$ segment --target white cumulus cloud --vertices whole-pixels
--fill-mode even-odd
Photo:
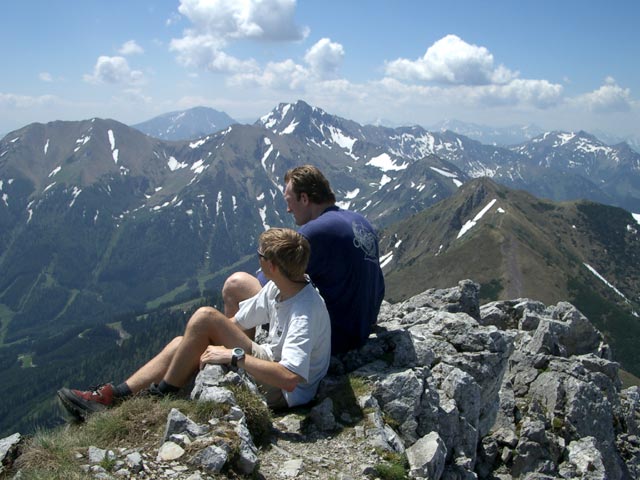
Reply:
[[[230,78],[230,84],[241,86],[256,86],[266,88],[285,90],[294,90],[300,88],[309,77],[309,71],[301,65],[296,64],[293,60],[289,59],[281,62],[269,62],[263,70],[249,73],[239,73]]]
[[[379,83],[385,90],[407,96],[408,92],[425,100],[445,101],[450,104],[474,106],[492,106],[525,105],[541,108],[549,108],[562,102],[563,86],[544,80],[519,78],[519,72],[511,70],[502,65],[496,65],[493,55],[485,47],[469,44],[455,35],[447,35],[429,47],[424,56],[414,61],[401,58],[385,64],[385,72],[387,77]]]
[[[482,86],[478,88],[468,88],[468,93],[467,97],[470,99],[476,99],[479,103],[492,106],[525,104],[544,109],[558,105],[562,100],[563,87],[558,84],[553,84],[545,80],[516,79],[505,85],[496,85]]]
[[[131,55],[140,54],[144,53],[144,49],[133,40],[128,40],[130,41],[125,42],[122,46],[117,52],[124,56]]]
[[[226,73],[249,72],[256,71],[258,67],[255,61],[251,59],[247,60],[241,60],[227,54],[222,49],[226,43],[219,38],[208,34],[199,35],[191,34],[179,39],[172,39],[170,46],[170,50],[176,52],[178,61],[185,66],[201,68],[208,70],[215,73]]]
[[[344,49],[341,44],[333,42],[327,38],[323,38],[306,51],[305,58],[305,64],[299,64],[290,59],[279,62],[269,62],[263,70],[255,69],[251,72],[243,72],[235,75],[229,80],[232,85],[255,86],[267,88],[285,90],[301,90],[313,83],[315,88],[328,86],[329,82],[335,82],[338,70],[344,56]]]
[[[39,75],[40,80],[46,82],[53,82],[53,78],[51,74],[48,72],[41,72]]]
[[[341,44],[333,42],[327,38],[323,38],[311,47],[306,53],[304,58],[310,69],[318,78],[322,79],[335,78],[338,70],[342,63],[344,56],[344,49]]]
[[[107,56],[100,56],[97,61],[92,74],[85,74],[83,78],[86,82],[98,84],[100,83],[119,84],[139,84],[144,82],[144,76],[142,72],[138,70],[132,70],[124,57],[118,56],[111,57]]]
[[[512,72],[502,65],[495,66],[493,56],[486,48],[467,43],[455,35],[447,35],[428,48],[424,56],[414,61],[401,58],[388,63],[386,67],[386,74],[393,78],[414,82],[436,82],[444,84],[482,85],[493,84],[504,84],[519,76],[517,72]]]
[[[194,24],[195,31],[199,33],[205,33],[222,38],[250,38],[281,41],[292,41],[304,39],[308,33],[308,29],[299,27],[294,23],[294,16],[296,4],[296,0],[182,0],[178,10]]]
[[[259,41],[300,41],[308,35],[308,28],[297,26],[294,20],[296,0],[181,0],[178,11],[192,23],[192,27],[185,30],[182,37],[171,39],[170,50],[176,53],[178,61],[185,66],[194,66],[218,73],[227,73],[255,75],[258,69],[257,64],[253,59],[239,59],[228,54],[224,50],[231,42],[243,39],[251,39]]]
[[[632,107],[633,101],[631,97],[630,89],[626,89],[619,86],[613,77],[607,77],[604,84],[598,89],[592,92],[585,94],[578,98],[578,102],[586,105],[588,109],[596,113],[619,112],[629,111]]]

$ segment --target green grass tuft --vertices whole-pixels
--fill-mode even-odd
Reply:
[[[271,436],[272,426],[272,417],[271,412],[267,406],[262,402],[261,398],[256,395],[243,385],[239,386],[230,385],[229,389],[233,392],[239,407],[242,409],[245,414],[248,428],[253,438],[255,444],[258,446],[267,444]]]
[[[378,454],[386,461],[376,465],[374,468],[376,472],[382,480],[409,480],[408,472],[409,466],[407,458],[405,454],[401,454],[385,451],[378,451]]]

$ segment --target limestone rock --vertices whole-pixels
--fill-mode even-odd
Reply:
[[[423,478],[436,480],[440,479],[444,470],[447,452],[444,442],[436,432],[430,432],[407,449],[406,453],[410,468],[410,474],[416,478]]]
[[[13,435],[0,439],[0,474],[4,471],[5,466],[10,466],[17,454],[18,447],[22,440],[22,437],[20,433],[14,433]]]
[[[268,449],[257,451],[247,425],[247,419],[228,386],[244,385],[260,397],[257,387],[245,373],[209,364],[197,375],[191,397],[195,400],[211,400],[228,405],[228,413],[198,425],[176,409],[169,414],[163,440],[187,451],[170,461],[156,459],[157,443],[152,454],[134,455],[134,449],[116,454],[116,477],[208,479],[226,468],[240,475],[262,475],[266,478],[353,478],[374,477],[383,456],[406,452],[412,478],[531,480],[553,479],[626,480],[640,477],[640,388],[621,389],[617,366],[601,334],[576,307],[564,301],[552,306],[524,298],[478,305],[479,285],[466,279],[451,289],[432,289],[397,304],[383,303],[375,330],[362,348],[331,358],[330,374],[322,381],[315,403],[290,413],[274,423],[277,438]],[[85,471],[96,478],[112,475],[97,465],[109,450],[91,449]]]

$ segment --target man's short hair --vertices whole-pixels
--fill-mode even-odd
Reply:
[[[306,193],[312,203],[318,204],[329,203],[335,203],[336,199],[335,195],[330,186],[329,182],[319,169],[311,165],[304,165],[293,168],[286,172],[285,177],[285,184],[291,181],[292,188],[298,200],[302,193]]]
[[[286,228],[272,228],[260,234],[259,243],[260,254],[267,260],[274,262],[285,276],[291,280],[296,280],[301,278],[305,273],[308,263],[310,255],[310,245],[306,238],[294,230]]]

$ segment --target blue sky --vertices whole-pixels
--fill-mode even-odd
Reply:
[[[381,120],[390,125],[432,125],[447,118],[493,126],[535,124],[544,129],[601,131],[625,137],[640,137],[640,2],[635,0],[585,1],[493,1],[265,0],[75,1],[23,0],[3,2],[0,24],[0,134],[31,123],[103,117],[134,124],[167,112],[202,105],[224,111],[238,121],[253,121],[281,103],[302,99],[331,113],[363,123]]]

